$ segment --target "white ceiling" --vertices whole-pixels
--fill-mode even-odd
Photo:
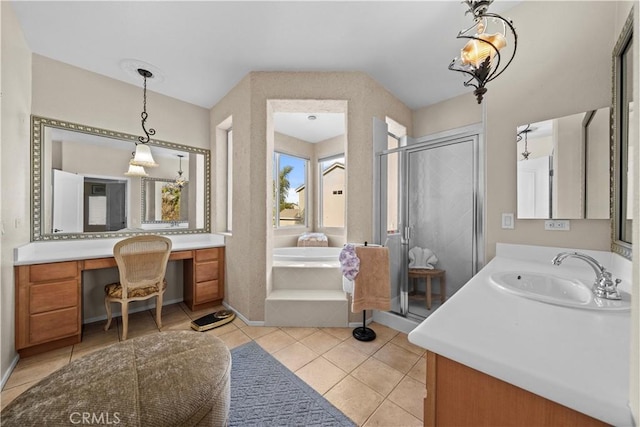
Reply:
[[[343,113],[316,113],[312,112],[306,113],[291,113],[275,112],[273,116],[274,129],[283,134],[295,137],[310,143],[315,143],[345,134],[345,117]],[[316,118],[312,120],[308,119],[311,116]]]
[[[131,1],[16,1],[12,2],[28,44],[35,53],[116,79],[141,86],[141,77],[123,70],[119,64],[125,59],[134,59],[150,64],[163,75],[160,81],[149,81],[149,90],[207,108],[212,107],[250,71],[365,71],[413,110],[470,91],[462,85],[465,76],[447,70],[448,63],[457,55],[463,43],[455,38],[458,31],[471,26],[471,16],[465,14],[466,6],[457,0],[440,1]],[[519,2],[497,0],[489,10],[501,13]]]

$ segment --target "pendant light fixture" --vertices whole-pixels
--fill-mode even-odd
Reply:
[[[177,177],[175,179],[175,186],[179,188],[180,190],[185,186],[187,182],[185,178],[184,176],[183,178],[183,172],[181,166],[181,161],[184,156],[185,155],[179,154],[178,153],[179,163],[179,168]]]
[[[152,128],[146,129],[146,121],[148,117],[146,109],[146,98],[147,78],[152,78],[153,74],[146,69],[138,68],[137,70],[144,80],[143,103],[143,111],[141,114],[141,122],[142,128],[146,136],[142,136],[138,137],[138,143],[136,143],[136,149],[134,157],[130,162],[130,165],[146,167],[157,167],[159,166],[153,159],[150,148],[148,144],[151,136],[155,135],[156,131]]]
[[[461,72],[471,77],[463,85],[475,87],[475,93],[479,105],[481,103],[484,95],[487,91],[485,85],[500,75],[511,63],[515,55],[517,47],[517,36],[512,21],[487,11],[493,0],[464,0],[469,9],[466,13],[471,13],[474,18],[474,24],[467,29],[459,32],[457,38],[469,40],[461,50],[460,56],[453,59],[448,68],[451,70]],[[510,32],[513,43],[513,50],[507,62],[501,64],[501,56],[500,51],[507,46],[507,38]],[[501,24],[501,31],[491,34],[487,33],[490,24]]]
[[[127,172],[124,173],[125,176],[144,177],[145,177],[149,176],[147,172],[145,170],[143,166],[136,165],[132,163],[134,159],[135,155],[135,151],[133,154],[132,152],[132,158],[129,163],[129,167]]]
[[[525,128],[522,130],[518,132],[516,141],[519,142],[524,138],[524,151],[520,154],[523,156],[523,160],[528,160],[531,153],[531,152],[528,151],[528,133],[532,132],[534,129],[533,127],[532,129],[530,124],[527,124]]]

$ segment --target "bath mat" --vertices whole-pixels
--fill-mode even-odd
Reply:
[[[253,341],[232,350],[231,391],[229,426],[356,426],[353,422],[323,397]]]

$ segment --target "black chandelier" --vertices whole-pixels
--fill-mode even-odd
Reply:
[[[146,69],[138,68],[137,71],[144,79],[143,99],[143,110],[141,114],[141,122],[142,128],[146,136],[139,136],[134,157],[130,162],[131,165],[145,167],[157,167],[158,165],[154,160],[152,156],[151,151],[148,145],[151,136],[155,135],[156,131],[152,128],[146,129],[146,121],[148,117],[148,114],[146,110],[146,106],[147,78],[152,78],[153,74]]]
[[[485,85],[500,75],[509,65],[515,56],[517,45],[517,36],[512,21],[504,18],[497,14],[487,12],[493,0],[463,0],[469,8],[465,14],[471,13],[474,18],[474,24],[467,29],[459,32],[457,38],[469,40],[461,50],[461,56],[453,59],[449,65],[450,70],[461,72],[471,77],[463,85],[475,87],[475,93],[479,105],[481,103],[484,95],[487,91]],[[501,57],[500,50],[507,45],[507,30],[511,33],[513,40],[513,50],[508,61],[501,67]],[[502,30],[492,34],[487,34],[489,24],[502,24]]]

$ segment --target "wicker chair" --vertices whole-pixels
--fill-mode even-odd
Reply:
[[[105,327],[105,331],[109,329],[112,320],[111,303],[116,302],[121,304],[122,320],[123,326],[122,339],[127,340],[128,324],[128,302],[148,299],[156,296],[156,324],[161,328],[161,316],[163,296],[167,284],[165,278],[166,268],[172,245],[171,240],[162,236],[152,235],[147,235],[128,238],[118,242],[114,246],[113,252],[119,271],[120,282],[105,285],[105,304],[107,315],[107,323]]]

